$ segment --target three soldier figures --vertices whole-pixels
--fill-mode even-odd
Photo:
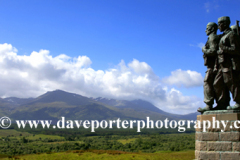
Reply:
[[[197,109],[199,110],[197,111],[202,113],[209,110],[240,110],[240,44],[239,29],[238,25],[230,27],[230,18],[226,16],[218,18],[218,24],[211,22],[207,24],[206,32],[208,39],[205,45],[202,49],[204,60],[204,64],[207,68],[206,74],[204,80],[204,102],[206,103],[206,107]],[[235,102],[235,106],[230,106],[230,91],[232,96],[232,97]],[[224,34],[216,35],[218,29]],[[214,100],[216,101],[217,105],[215,108],[213,108]]]

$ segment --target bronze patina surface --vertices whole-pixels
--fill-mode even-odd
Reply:
[[[199,108],[198,112],[204,113],[204,112],[212,110],[240,110],[240,39],[238,30],[239,28],[238,24],[230,28],[230,18],[226,16],[218,18],[218,24],[211,22],[207,24],[206,32],[208,39],[205,45],[202,49],[204,61],[204,64],[207,68],[206,74],[204,80],[204,103],[207,105],[203,108]],[[235,102],[235,106],[230,106],[230,92]],[[216,35],[218,28],[222,34]],[[217,105],[217,106],[213,108],[214,99]]]

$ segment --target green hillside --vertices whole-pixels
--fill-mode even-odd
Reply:
[[[16,159],[33,160],[44,160],[42,159],[49,160],[67,160],[65,159],[72,160],[77,160],[79,159],[84,160],[88,160],[92,159],[97,160],[189,160],[194,159],[194,151],[173,152],[152,153],[133,153],[117,151],[94,150],[86,151],[80,151],[76,150],[78,151],[72,151],[57,153],[48,153],[31,155],[17,156],[15,156]],[[2,160],[9,160],[12,158],[5,158]]]
[[[36,98],[21,99],[19,98],[13,97],[2,99],[0,99],[0,116],[8,116],[12,119],[19,120],[51,120],[56,121],[62,117],[66,117],[66,119],[79,120],[94,120],[115,119],[119,118],[129,120],[129,119],[136,120],[142,119],[145,120],[147,116],[152,120],[163,120],[167,118],[170,120],[173,119],[177,120],[182,119],[187,119],[190,117],[196,118],[196,114],[185,115],[187,116],[181,115],[171,114],[163,111],[148,102],[141,100],[128,101],[124,100],[110,100],[101,98],[97,99],[88,98],[80,95],[59,90],[48,92]]]

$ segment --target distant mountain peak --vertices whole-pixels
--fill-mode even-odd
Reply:
[[[70,105],[84,105],[89,104],[93,102],[93,100],[87,97],[85,97],[75,93],[69,93],[69,92],[57,89],[58,90],[50,91],[46,92],[45,94],[41,95],[35,99],[35,100],[31,102],[31,104],[36,103],[46,103],[59,102],[63,102]]]
[[[30,119],[31,118],[41,117],[42,116],[46,118],[52,117],[52,116],[56,118],[57,115],[62,116],[74,117],[79,119],[84,118],[90,118],[90,117],[99,119],[104,118],[106,119],[115,117],[120,117],[130,119],[139,119],[144,118],[147,116],[151,117],[155,119],[163,118],[176,119],[196,119],[196,115],[199,113],[193,113],[185,115],[180,115],[168,113],[158,108],[151,103],[145,100],[140,99],[132,100],[120,100],[100,97],[96,98],[91,98],[85,97],[75,93],[69,93],[69,92],[57,89],[58,90],[49,91],[42,95],[36,98],[28,98],[28,99],[12,97],[2,99],[0,97],[0,117],[2,113],[7,113],[17,117],[26,118]],[[11,112],[8,111],[11,110]]]
[[[52,91],[48,91],[45,93],[67,93],[70,94],[68,93],[72,94],[71,93],[63,90],[57,89]]]

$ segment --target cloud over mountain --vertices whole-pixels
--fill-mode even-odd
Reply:
[[[201,74],[195,71],[191,71],[191,70],[184,71],[180,69],[176,70],[171,72],[171,76],[163,78],[163,82],[170,85],[175,85],[179,87],[183,86],[189,88],[187,87],[191,87],[202,86],[203,84],[203,78]]]
[[[16,96],[19,97],[34,97],[51,90],[60,89],[90,97],[105,97],[110,98],[131,100],[134,99],[141,99],[146,100],[167,111],[174,109],[174,113],[179,112],[186,113],[194,111],[201,105],[201,101],[199,98],[191,96],[185,96],[179,91],[175,89],[168,90],[164,83],[162,84],[159,78],[148,64],[144,62],[140,62],[134,58],[132,62],[126,64],[123,60],[114,68],[110,68],[107,70],[95,70],[91,68],[92,61],[86,56],[70,57],[64,54],[59,55],[55,57],[51,56],[48,50],[33,51],[30,55],[17,55],[17,49],[10,44],[0,44],[0,97]],[[162,81],[168,84],[182,85],[189,87],[202,84],[202,79],[201,74],[194,71],[188,71],[176,70],[178,71],[173,71],[171,76]]]

